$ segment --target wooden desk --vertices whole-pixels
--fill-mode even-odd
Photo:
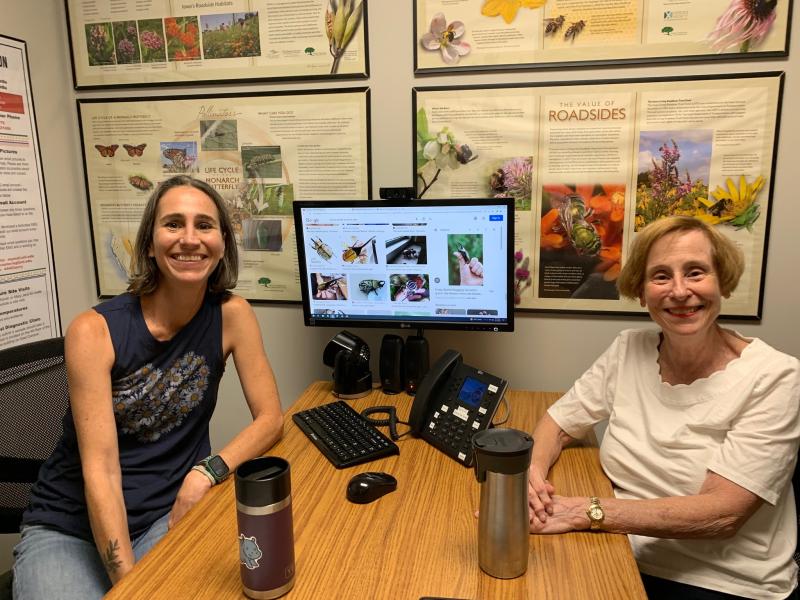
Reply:
[[[646,599],[627,538],[621,535],[582,532],[551,536],[531,536],[528,574],[513,580],[497,580],[480,571],[477,558],[477,521],[472,514],[478,506],[479,486],[472,470],[465,468],[421,440],[405,437],[398,442],[402,454],[340,471],[334,468],[291,421],[291,413],[333,400],[328,382],[313,383],[287,413],[284,438],[268,453],[286,458],[291,466],[297,580],[287,599],[416,599],[427,596],[473,599]],[[242,599],[234,489],[232,478],[215,488],[105,597],[112,599]],[[597,447],[567,448],[549,477],[561,494],[610,496],[612,487],[600,469]],[[354,474],[369,470],[393,473],[399,481],[398,490],[369,505],[353,505],[345,499],[346,484]],[[557,395],[552,393],[509,391],[512,414],[507,426],[529,431]],[[395,404],[402,419],[407,417],[412,399],[404,394],[388,396],[376,390],[368,397],[351,401],[356,410],[379,404]]]

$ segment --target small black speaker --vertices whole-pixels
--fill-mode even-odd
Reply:
[[[406,376],[405,389],[408,394],[415,394],[420,382],[427,372],[429,368],[429,348],[427,340],[421,336],[410,336],[406,339],[405,350],[405,360]]]
[[[405,387],[404,345],[403,340],[399,335],[387,334],[383,337],[380,349],[379,364],[380,379],[384,393],[391,394],[401,393]]]

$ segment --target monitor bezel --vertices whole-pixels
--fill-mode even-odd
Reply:
[[[515,202],[513,198],[471,198],[473,199],[355,200],[295,200],[293,204],[295,232],[300,280],[301,300],[305,326],[379,328],[409,330],[446,330],[508,332],[514,332],[514,248]],[[506,322],[500,323],[460,322],[456,321],[450,322],[434,320],[424,321],[411,318],[407,320],[375,319],[366,320],[350,317],[339,319],[312,319],[310,304],[309,274],[307,268],[305,238],[302,225],[301,211],[305,208],[353,208],[383,206],[389,208],[411,208],[431,206],[482,206],[503,205],[507,210],[506,246],[508,250],[506,281]]]

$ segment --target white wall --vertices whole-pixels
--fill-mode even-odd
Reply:
[[[558,81],[784,70],[786,75],[766,277],[763,317],[760,323],[737,322],[732,325],[745,335],[761,337],[783,351],[800,357],[800,329],[797,324],[798,268],[797,232],[800,228],[800,203],[793,183],[800,140],[800,117],[794,110],[800,98],[800,62],[793,60],[694,63],[686,65],[614,67],[602,69],[554,69],[523,73],[481,74],[413,78],[412,1],[373,0],[369,6],[370,87],[372,91],[372,140],[373,198],[381,186],[412,186],[412,135],[411,90],[413,86]],[[365,82],[232,85],[75,93],[72,86],[65,12],[62,0],[1,0],[0,33],[27,41],[53,238],[61,314],[64,328],[77,313],[97,302],[75,101],[76,97],[138,96],[359,86]],[[507,334],[427,332],[433,358],[449,347],[463,352],[466,361],[502,376],[518,389],[565,390],[622,328],[642,325],[644,320],[606,316],[576,316],[518,313],[515,333]],[[337,329],[303,327],[299,305],[267,305],[255,307],[277,379],[284,407],[288,406],[312,380],[331,376],[320,360],[323,347]],[[231,364],[220,391],[220,404],[211,427],[214,446],[219,447],[249,420],[248,414]],[[10,550],[16,536],[0,536],[0,571],[10,565]],[[368,341],[376,357],[383,330],[354,330]],[[798,31],[799,11],[794,11],[794,31]]]

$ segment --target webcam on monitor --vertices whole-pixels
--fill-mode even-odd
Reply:
[[[411,200],[415,198],[416,194],[415,188],[411,187],[379,187],[379,195],[382,200]]]

